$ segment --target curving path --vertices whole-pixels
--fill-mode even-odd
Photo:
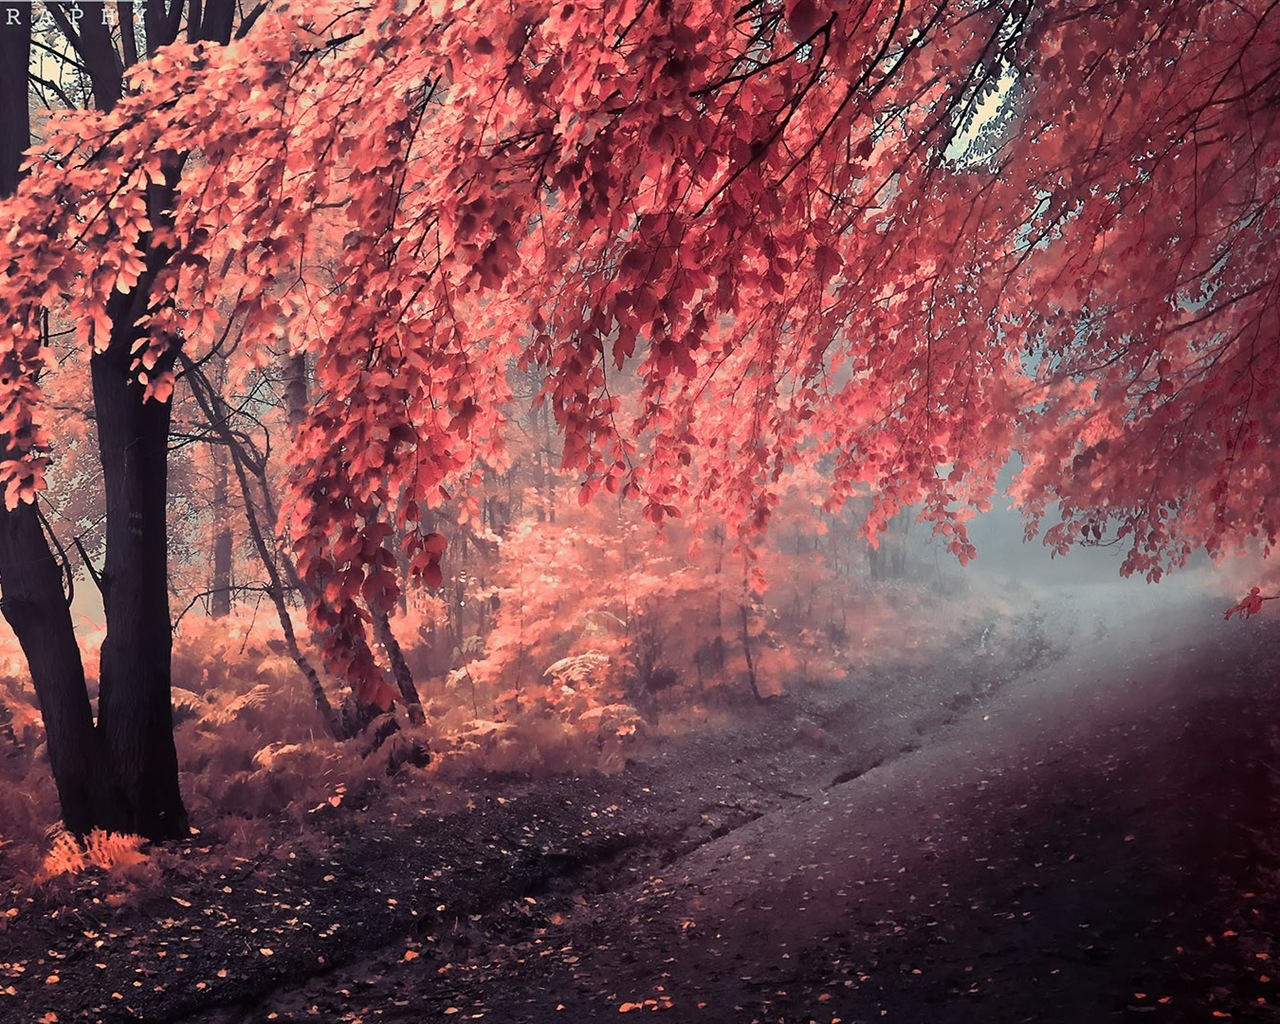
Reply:
[[[1082,586],[1071,597],[1083,627],[1073,653],[961,721],[947,738],[744,826],[676,861],[662,877],[585,903],[558,931],[468,965],[445,1009],[498,1021],[614,1020],[623,1012],[659,1011],[669,1021],[900,1021],[922,1024],[1045,1022],[1276,1020],[1271,964],[1277,901],[1274,832],[1280,697],[1273,624],[1221,622],[1220,604],[1166,592],[1119,600]]]

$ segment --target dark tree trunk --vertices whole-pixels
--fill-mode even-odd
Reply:
[[[43,531],[35,504],[21,504],[12,511],[0,510],[0,584],[3,588],[0,610],[17,636],[27,661],[47,735],[47,748],[66,828],[80,836],[97,827],[126,832],[122,803],[103,770],[101,745],[95,732],[81,658],[62,581],[62,572]]]
[[[102,748],[95,732],[82,663],[63,584],[63,572],[50,547],[35,504],[21,504],[11,511],[0,507],[0,610],[16,635],[26,657],[47,736],[47,746],[64,822],[69,831],[83,835],[96,826],[119,829],[123,822],[122,807],[102,766]],[[30,6],[18,6],[0,30],[0,196],[11,195],[19,183],[21,156],[29,141],[27,72],[30,52]],[[0,438],[0,450],[8,451],[8,438]]]
[[[171,705],[171,625],[168,598],[167,533],[167,461],[171,404],[142,400],[142,387],[130,378],[132,328],[120,331],[120,326],[133,323],[131,313],[118,309],[113,317],[122,345],[114,337],[108,351],[93,355],[91,366],[100,452],[103,467],[107,529],[103,592],[107,631],[101,653],[98,728],[124,798],[129,830],[157,841],[188,835],[187,815],[179,791]]]
[[[106,554],[102,588],[108,632],[101,651],[98,732],[123,803],[126,829],[156,841],[189,835],[188,816],[180,794],[171,702],[171,623],[168,599],[167,509],[168,493],[168,452],[171,409],[169,402],[143,401],[143,387],[135,380],[134,344],[140,336],[135,325],[151,303],[165,301],[150,294],[154,277],[170,255],[148,239],[143,242],[146,271],[128,295],[115,295],[106,308],[113,325],[109,345],[91,358],[91,372],[105,494]],[[110,109],[121,94],[123,63],[109,34],[90,18],[94,32],[81,35],[76,48],[89,70],[99,107]],[[176,39],[185,4],[148,3],[143,11],[148,54]],[[147,188],[148,215],[153,225],[167,224],[181,165],[165,167],[166,183]],[[193,36],[226,44],[230,38],[230,0],[214,0]],[[149,372],[153,375],[173,368],[180,340],[173,338],[172,347]]]
[[[231,38],[236,10],[236,0],[206,0],[203,4],[191,4],[188,14],[187,37],[189,42],[196,42],[202,40],[216,40],[225,43]]]
[[[168,253],[147,239],[142,244],[146,270],[129,295],[115,295],[106,305],[113,331],[106,349],[91,356],[91,374],[104,481],[106,524],[106,556],[102,587],[107,630],[101,653],[98,731],[123,802],[127,829],[156,841],[189,835],[187,813],[180,794],[171,705],[171,624],[168,597],[167,519],[168,451],[171,408],[169,402],[143,401],[143,387],[136,381],[133,363],[138,320],[157,299],[150,294],[155,274],[168,260]],[[108,111],[122,93],[123,62],[109,34],[91,17],[92,33],[68,34],[90,73],[98,106]],[[148,55],[175,39],[185,4],[147,3],[143,13]],[[148,215],[154,225],[167,224],[181,165],[165,167],[166,184],[147,188]],[[171,339],[173,347],[149,373],[155,374],[173,367],[179,339]]]
[[[867,545],[867,554],[872,580],[901,579],[905,577],[906,539],[910,521],[906,512],[897,512],[888,522],[878,538],[878,546]]]
[[[401,647],[391,628],[388,615],[381,610],[371,609],[375,639],[384,648],[392,667],[392,674],[406,709],[411,724],[422,724],[425,720],[425,713],[408,664]]]
[[[741,636],[746,663],[749,683],[754,697],[758,702],[764,702],[759,689],[751,643],[749,624],[749,610],[747,604],[741,602],[739,606],[741,626]]]
[[[539,521],[556,522],[555,492],[555,476],[549,469],[551,428],[550,427],[550,414],[545,403],[536,410],[535,414],[538,418],[538,482],[543,494],[538,517]]]
[[[168,251],[144,241],[146,269],[132,293],[114,295],[106,304],[113,331],[106,347],[91,357],[91,378],[103,475],[106,522],[106,554],[102,585],[107,631],[100,656],[99,731],[114,778],[123,796],[128,830],[156,841],[189,835],[188,818],[179,790],[171,701],[171,623],[168,596],[168,457],[171,403],[144,399],[144,386],[136,380],[135,345],[141,335],[136,323],[146,312],[155,275],[168,259]],[[165,168],[166,184],[148,186],[146,198],[152,224],[166,224],[181,166],[173,164]],[[153,376],[173,369],[181,341],[172,337],[170,347],[148,371]]]

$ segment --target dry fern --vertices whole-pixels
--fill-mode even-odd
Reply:
[[[324,740],[310,740],[302,742],[276,741],[259,746],[251,756],[252,769],[233,771],[216,782],[211,782],[207,795],[215,808],[233,809],[236,817],[250,819],[286,814],[298,821],[321,800],[332,795],[335,785],[354,776],[358,766],[358,756],[347,747]]]
[[[244,711],[259,709],[267,706],[272,695],[272,687],[266,684],[257,684],[248,691],[228,701],[219,701],[201,717],[201,723],[216,726],[223,726],[233,723]]]
[[[34,701],[33,696],[14,683],[0,679],[0,736],[7,740],[15,747],[20,748],[32,740],[33,734],[41,731],[43,724],[40,712]]]
[[[590,651],[561,659],[548,667],[544,673],[544,677],[550,677],[562,684],[576,687],[591,682],[598,672],[608,668],[612,660],[608,656],[595,651]]]
[[[174,715],[175,725],[189,720],[201,718],[208,707],[208,703],[205,697],[189,689],[173,686],[171,690],[171,699]]]
[[[271,768],[276,765],[278,760],[303,750],[302,744],[290,743],[271,743],[258,750],[253,757],[253,763],[263,768]]]
[[[458,739],[466,741],[478,742],[489,742],[509,734],[515,727],[513,723],[505,721],[477,719],[473,721],[469,727],[458,734]]]
[[[611,732],[620,737],[634,735],[638,726],[643,720],[633,705],[622,703],[616,703],[592,708],[582,713],[578,720],[580,724],[595,724],[601,732]]]
[[[108,871],[122,871],[145,862],[148,857],[140,850],[145,841],[141,836],[105,832],[96,828],[81,840],[61,828],[52,833],[52,843],[36,880],[41,883],[63,874],[77,874],[91,867],[98,867]]]
[[[455,647],[453,651],[453,657],[455,661],[470,660],[483,657],[486,644],[486,637],[478,635],[469,635],[463,639],[459,646]]]

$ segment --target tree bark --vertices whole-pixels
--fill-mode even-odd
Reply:
[[[11,511],[0,509],[0,610],[16,634],[27,661],[46,732],[48,753],[66,829],[80,836],[97,827],[127,832],[122,800],[103,768],[103,748],[96,734],[81,659],[62,582],[62,572],[42,529],[36,505],[23,503]]]
[[[900,579],[905,577],[906,537],[911,522],[905,511],[896,513],[888,522],[884,530],[879,534],[877,546],[867,545],[866,550],[872,580]]]
[[[375,639],[384,649],[391,664],[393,677],[405,706],[409,721],[413,724],[423,724],[425,720],[425,713],[410,669],[401,647],[391,628],[388,615],[381,610],[371,609]]]
[[[48,751],[65,827],[82,836],[96,826],[121,829],[124,820],[122,804],[103,765],[102,747],[94,727],[82,662],[63,585],[63,571],[51,549],[35,505],[22,503],[12,510],[0,508],[0,610],[16,635],[27,661],[46,732]],[[30,54],[30,5],[16,8],[17,24],[6,23],[0,31],[0,197],[14,193],[20,180],[21,154],[30,141],[27,74]],[[0,449],[8,455],[8,439],[0,437]]]
[[[210,615],[216,619],[229,615],[232,608],[232,571],[233,539],[230,523],[230,516],[225,514],[229,504],[229,481],[228,466],[229,454],[226,445],[218,444],[212,446],[213,472],[213,485],[212,504],[217,522],[213,539],[213,562],[211,586]]]
[[[758,702],[764,702],[759,689],[751,643],[749,624],[749,610],[746,603],[739,603],[741,626],[741,636],[747,669],[748,679],[754,698]]]
[[[310,402],[309,376],[307,362],[305,354],[285,356],[283,363],[287,417],[290,428],[295,431],[305,422]]]
[[[132,377],[133,302],[123,296],[122,308],[110,311],[116,328],[110,347],[92,357],[91,370],[105,491],[106,525],[106,558],[103,576],[103,598],[108,631],[101,650],[98,728],[123,797],[128,830],[155,840],[185,837],[189,832],[187,814],[179,792],[171,703],[171,624],[168,598],[167,521],[167,462],[171,405],[167,402],[143,401],[143,388]]]

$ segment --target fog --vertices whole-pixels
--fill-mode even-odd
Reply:
[[[1263,579],[1266,566],[1260,555],[1232,555],[1217,564],[1203,551],[1194,551],[1186,566],[1167,572],[1158,583],[1150,583],[1141,575],[1123,576],[1121,570],[1129,545],[1113,536],[1099,544],[1076,545],[1064,556],[1043,545],[1044,533],[1056,520],[1049,514],[1036,537],[1026,541],[1024,518],[1006,499],[997,498],[994,510],[976,515],[968,524],[970,536],[979,556],[962,570],[938,542],[927,536],[927,527],[915,526],[911,546],[917,579],[926,580],[932,567],[935,579],[960,579],[964,586],[984,590],[1014,587],[1029,588],[1041,601],[1078,601],[1087,594],[1100,603],[1131,602],[1136,609],[1148,608],[1153,613],[1173,601],[1192,601],[1198,598],[1220,599],[1224,610]],[[1001,475],[997,489],[1003,494],[1016,472],[1016,460]]]

